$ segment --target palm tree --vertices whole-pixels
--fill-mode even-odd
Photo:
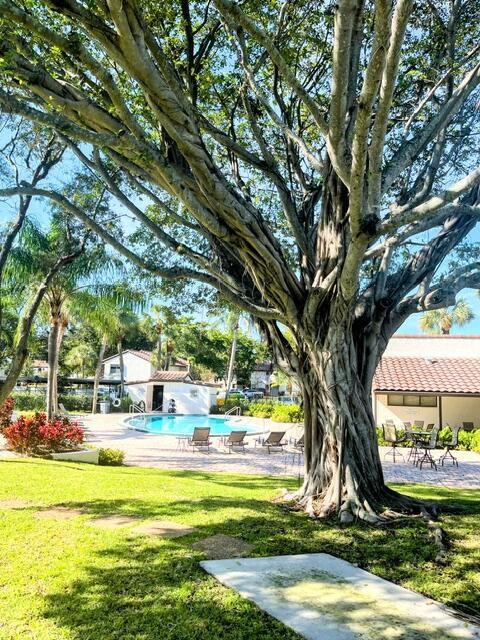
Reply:
[[[425,333],[432,334],[436,334],[449,335],[453,326],[462,327],[474,319],[475,315],[472,310],[470,305],[465,299],[460,299],[453,307],[428,311],[420,317],[419,326]]]
[[[120,377],[120,386],[119,390],[120,398],[124,397],[124,385],[125,381],[123,353],[124,347],[124,342],[128,335],[130,333],[134,330],[138,329],[138,316],[130,308],[122,307],[118,311],[114,321],[115,327],[114,331],[117,345],[117,352],[119,357]]]

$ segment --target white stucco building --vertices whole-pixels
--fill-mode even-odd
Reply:
[[[144,403],[146,412],[167,411],[170,400],[175,400],[177,413],[186,414],[208,414],[212,405],[216,403],[218,385],[193,381],[190,374],[190,366],[188,360],[181,358],[175,358],[167,371],[156,371],[152,361],[152,353],[148,351],[128,349],[123,352],[125,390],[134,403]],[[104,379],[116,380],[120,378],[120,367],[118,353],[104,360]]]
[[[425,424],[460,425],[464,422],[473,422],[475,426],[480,425],[480,336],[444,336],[398,335],[391,339],[375,374],[373,386],[373,407],[376,423],[381,424],[388,418],[399,424],[405,421],[423,420]]]

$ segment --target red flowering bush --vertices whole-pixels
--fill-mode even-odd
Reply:
[[[11,420],[14,407],[14,399],[9,396],[3,403],[0,407],[0,432],[11,424],[12,420]]]
[[[3,434],[10,449],[23,453],[42,453],[55,452],[77,448],[84,440],[84,431],[78,424],[67,417],[57,418],[48,421],[45,413],[37,413],[32,417],[20,417],[3,430]]]

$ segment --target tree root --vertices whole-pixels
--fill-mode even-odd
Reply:
[[[341,524],[350,524],[357,521],[362,521],[372,525],[383,526],[407,522],[416,519],[420,519],[425,522],[430,534],[437,549],[437,553],[434,561],[439,564],[445,564],[448,550],[448,543],[445,531],[435,522],[439,511],[437,505],[414,499],[395,492],[386,487],[383,497],[389,508],[376,513],[368,507],[368,503],[364,500],[365,509],[358,500],[354,501],[347,499],[341,504],[340,509],[333,502],[326,503],[319,494],[307,496],[298,492],[285,492],[274,500],[289,510],[306,512],[310,518],[319,520],[337,515]]]
[[[433,539],[434,543],[437,548],[437,554],[434,561],[439,564],[446,564],[447,549],[447,539],[445,531],[432,519],[427,511],[423,511],[422,516],[423,520],[425,521],[428,528]]]

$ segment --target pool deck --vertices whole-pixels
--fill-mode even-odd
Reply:
[[[87,441],[97,447],[108,447],[120,449],[126,453],[125,460],[127,465],[168,469],[282,476],[286,475],[300,477],[303,472],[303,462],[298,454],[293,456],[294,449],[291,443],[285,451],[268,453],[265,447],[255,445],[255,435],[247,436],[246,441],[248,445],[245,453],[235,451],[229,454],[217,436],[212,438],[213,445],[210,449],[210,453],[181,449],[175,436],[149,434],[127,428],[123,423],[128,414],[109,414],[103,415],[87,416],[84,421],[88,433]],[[410,463],[398,461],[394,464],[390,458],[385,462],[384,458],[387,448],[380,446],[380,451],[385,477],[388,482],[408,483],[422,483],[448,487],[480,489],[480,454],[461,450],[455,453],[459,461],[459,468],[451,466],[439,467],[437,471],[425,467],[421,470]],[[260,433],[267,433],[271,430],[286,430],[286,439],[292,442],[302,433],[303,427],[296,425],[273,423],[268,420],[252,418],[245,418],[250,425],[254,425]],[[13,453],[6,451],[0,436],[0,458],[15,457]],[[240,429],[242,424],[234,417],[231,424]],[[399,449],[407,460],[408,450]]]
[[[125,428],[122,423],[126,415],[116,414],[89,416],[84,422],[90,433],[89,441],[96,446],[119,448],[126,452],[126,464],[140,466],[187,470],[270,475],[280,476],[284,475],[297,476],[303,472],[302,463],[297,456],[292,455],[293,448],[290,444],[284,453],[276,452],[269,455],[263,446],[254,446],[255,436],[246,437],[248,444],[245,454],[236,451],[230,454],[222,445],[219,438],[212,438],[213,445],[209,454],[199,451],[193,452],[179,449],[177,437],[148,434]],[[383,459],[387,449],[380,446],[380,451],[386,480],[390,482],[425,483],[434,485],[480,489],[480,455],[473,452],[463,451],[456,452],[459,462],[459,467],[446,466],[435,471],[425,467],[421,470],[409,463]],[[286,430],[286,438],[293,440],[302,433],[302,427],[286,424],[271,424],[269,420],[248,418],[248,423],[256,426],[260,432],[268,433],[271,429],[278,430]],[[408,450],[400,449],[407,460]],[[241,428],[241,422],[233,422],[237,428]]]

